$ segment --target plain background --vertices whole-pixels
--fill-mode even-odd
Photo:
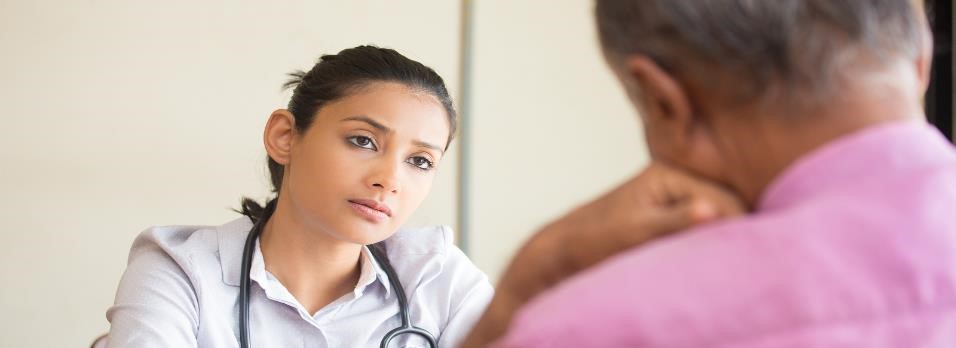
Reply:
[[[466,245],[475,262],[495,280],[521,242],[541,224],[623,180],[647,161],[638,124],[597,50],[589,1],[474,1],[423,0],[291,1],[167,1],[162,3],[118,0],[52,1],[0,1],[0,103],[4,110],[0,132],[0,210],[4,224],[0,254],[0,328],[0,347],[82,347],[109,328],[104,313],[111,303],[134,236],[151,225],[217,225],[238,217],[233,211],[242,195],[263,199],[269,193],[261,131],[268,114],[287,103],[289,94],[279,89],[289,71],[310,68],[319,56],[364,43],[393,48],[436,69],[444,77],[468,119],[469,162],[460,173],[456,144],[444,162],[431,195],[409,224],[444,224],[459,228],[458,201],[462,196],[468,213]],[[463,52],[462,8],[470,8],[471,48]],[[468,188],[458,187],[464,174]],[[469,70],[470,81],[460,79]]]

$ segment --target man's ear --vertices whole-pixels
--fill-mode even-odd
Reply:
[[[634,55],[627,58],[624,68],[626,76],[635,84],[640,95],[632,98],[641,104],[640,108],[643,113],[642,117],[649,123],[655,124],[655,128],[666,127],[671,129],[671,136],[677,136],[686,137],[693,129],[695,120],[691,104],[686,91],[675,78],[647,56],[641,55]]]
[[[265,127],[263,139],[266,150],[268,154],[273,160],[282,165],[288,165],[295,135],[295,118],[287,109],[278,109],[272,113]]]
[[[933,39],[933,35],[929,25],[927,16],[925,16],[923,11],[919,11],[919,18],[921,19],[920,32],[921,41],[920,50],[917,57],[916,65],[920,86],[921,95],[925,95],[930,82],[931,67],[934,49]]]

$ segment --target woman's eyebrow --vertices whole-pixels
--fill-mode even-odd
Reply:
[[[341,122],[352,121],[356,121],[366,123],[375,128],[383,133],[387,134],[392,132],[392,130],[383,124],[367,116],[363,115],[356,115],[358,116],[353,116],[342,119]],[[414,145],[423,147],[437,151],[441,154],[444,154],[444,149],[437,145],[420,140],[416,140],[412,142]]]
[[[392,130],[383,124],[367,116],[363,115],[354,116],[348,117],[342,120],[342,122],[349,121],[357,121],[366,123],[380,131],[387,134],[392,132]]]
[[[423,147],[435,150],[442,154],[444,153],[444,149],[436,145],[419,140],[416,140],[412,142],[414,145]]]

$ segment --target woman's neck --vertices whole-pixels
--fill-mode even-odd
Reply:
[[[310,314],[314,314],[320,309],[353,290],[357,283],[360,275],[360,261],[362,245],[337,240],[324,232],[303,224],[280,198],[274,213],[265,226],[260,237],[260,245],[266,270],[277,278]]]

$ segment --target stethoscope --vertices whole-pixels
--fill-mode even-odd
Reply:
[[[246,239],[242,257],[240,288],[240,311],[239,316],[240,348],[249,348],[249,329],[250,273],[254,250],[256,241],[260,234],[265,223],[273,214],[277,200],[274,199],[268,203],[264,209],[263,216],[256,221]],[[401,326],[389,331],[382,339],[380,347],[387,348],[388,344],[396,337],[402,335],[417,335],[426,339],[431,348],[437,347],[437,340],[428,331],[411,325],[407,300],[404,290],[395,272],[383,250],[377,245],[370,245],[368,248],[376,262],[382,266],[388,278],[391,287],[396,293],[399,305],[401,321]]]

